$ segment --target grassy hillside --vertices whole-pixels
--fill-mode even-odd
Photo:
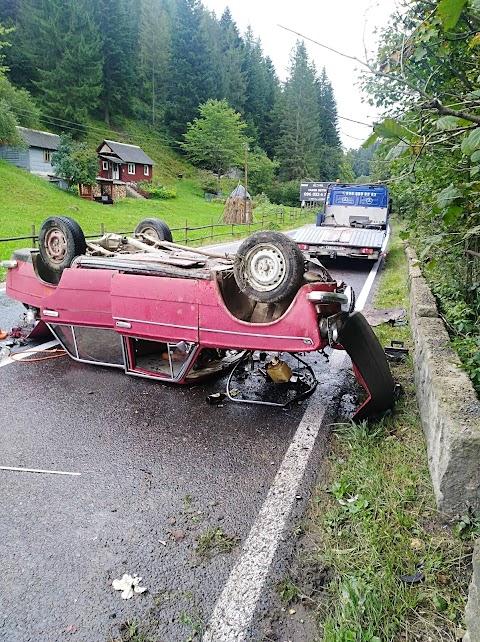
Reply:
[[[153,217],[162,219],[172,228],[174,241],[184,243],[184,230],[175,232],[175,228],[193,227],[220,223],[224,209],[224,203],[205,201],[203,191],[194,178],[172,179],[168,185],[176,190],[177,198],[169,200],[148,200],[128,198],[116,201],[113,205],[106,206],[96,202],[87,201],[61,190],[42,179],[0,160],[0,239],[31,235],[33,224],[37,233],[43,221],[51,216],[58,215],[69,216],[77,220],[86,235],[99,235],[102,222],[107,232],[123,232],[132,231],[141,219]],[[0,242],[0,260],[9,258],[14,249],[32,246],[31,240],[19,240],[8,242]],[[193,232],[189,238],[205,235],[201,232]],[[302,221],[307,222],[311,215],[308,211]],[[4,270],[0,270],[0,280],[4,279]],[[257,212],[254,216],[255,221],[262,217]],[[231,184],[223,186],[227,194]],[[291,226],[287,220],[285,227]],[[221,229],[216,229],[215,233],[219,233]],[[223,239],[215,239],[219,242]]]
[[[198,225],[213,220],[217,223],[222,215],[224,206],[220,203],[207,203],[203,197],[203,193],[193,179],[177,180],[174,186],[178,194],[178,198],[166,201],[134,199],[130,198],[117,201],[111,206],[105,206],[99,203],[84,200],[63,191],[43,180],[0,160],[0,238],[30,235],[32,223],[38,228],[45,219],[53,215],[66,215],[76,219],[84,230],[85,234],[97,234],[102,222],[109,231],[131,231],[142,218],[153,217],[164,219],[171,227],[184,226],[187,219],[190,225]],[[12,244],[1,243],[0,254],[3,258],[11,252]],[[26,242],[17,242],[13,245],[18,246]]]

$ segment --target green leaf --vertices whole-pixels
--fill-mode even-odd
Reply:
[[[471,48],[475,46],[479,46],[480,44],[480,33],[477,33],[472,39],[469,43],[469,48]]]
[[[435,124],[436,128],[440,130],[447,130],[455,128],[459,125],[460,119],[454,116],[448,115],[449,116],[444,116],[438,119]]]
[[[437,13],[442,20],[445,32],[451,29],[456,25],[467,0],[441,0],[437,9]]]
[[[449,207],[455,199],[462,197],[462,193],[456,188],[450,185],[439,193],[436,196],[437,205],[442,209]]]
[[[378,138],[378,134],[375,132],[373,132],[362,145],[362,148],[367,148],[374,144]]]
[[[418,62],[422,60],[425,56],[427,52],[426,48],[420,47],[416,49],[415,48],[414,57],[415,62]]]
[[[463,213],[463,207],[456,205],[451,205],[445,212],[443,216],[443,221],[448,225],[452,223],[458,219]]]
[[[443,597],[439,596],[434,596],[432,601],[437,610],[442,611],[446,610],[448,605],[446,601]]]
[[[461,146],[461,150],[464,154],[468,155],[472,155],[474,151],[480,149],[480,126],[471,132],[467,137],[462,140]]]
[[[426,263],[424,267],[427,271],[431,271],[432,270],[436,267],[437,263],[437,261],[436,259],[432,259]]]
[[[402,140],[396,146],[391,149],[385,158],[386,161],[390,161],[400,157],[406,153],[410,148],[409,144]]]
[[[399,237],[403,240],[405,240],[409,238],[410,237],[410,233],[406,231],[400,231],[399,233]]]
[[[471,157],[472,162],[477,163],[475,162],[480,161],[480,150],[478,150],[474,152]]]
[[[382,123],[375,125],[374,129],[377,134],[385,138],[410,139],[412,134],[406,129],[397,121],[393,119],[389,118]]]

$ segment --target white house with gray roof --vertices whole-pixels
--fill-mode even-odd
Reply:
[[[18,167],[50,180],[54,179],[54,171],[51,164],[51,154],[58,149],[60,137],[52,133],[20,127],[17,127],[18,133],[26,145],[23,147],[14,147],[7,145],[0,145],[0,158]]]

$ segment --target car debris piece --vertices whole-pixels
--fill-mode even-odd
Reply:
[[[121,595],[122,599],[131,599],[136,592],[140,594],[145,592],[148,589],[139,585],[142,579],[142,578],[135,575],[124,574],[121,579],[113,579],[112,586],[115,590],[122,591]]]
[[[44,221],[39,232],[39,247],[16,250],[10,261],[0,263],[7,271],[7,295],[25,305],[32,330],[28,337],[46,332],[52,333],[72,359],[80,362],[120,368],[127,374],[159,381],[186,385],[212,376],[231,372],[240,364],[238,382],[260,380],[266,389],[281,388],[288,394],[267,404],[282,407],[305,398],[315,390],[317,380],[311,367],[297,356],[327,348],[346,351],[351,358],[355,375],[367,393],[367,398],[353,419],[358,420],[387,411],[394,405],[394,384],[383,349],[364,317],[354,310],[355,298],[351,287],[333,278],[325,267],[302,253],[295,242],[283,233],[269,231],[256,232],[243,241],[236,255],[225,255],[183,247],[174,243],[167,224],[157,219],[144,219],[132,237],[112,236],[87,241],[77,221],[65,216],[54,216]],[[229,378],[226,394],[230,400],[264,403],[255,393],[246,398],[246,387],[234,386]],[[300,366],[288,364],[292,374],[280,363],[278,369],[285,379],[276,386],[268,368],[274,358],[286,362],[288,354]],[[233,388],[241,391],[235,398],[230,392]]]
[[[292,370],[285,361],[281,360],[278,356],[274,356],[270,362],[266,366],[266,371],[268,375],[274,383],[286,383],[290,381],[293,375]]]
[[[404,341],[392,340],[391,345],[384,348],[387,359],[397,362],[401,362],[405,360],[409,353],[409,349],[404,347]]]
[[[218,404],[225,399],[226,395],[226,394],[222,392],[223,393],[216,392],[218,393],[213,393],[207,396],[206,399],[207,403],[211,404],[212,405],[216,405]]]
[[[364,312],[364,316],[372,327],[380,325],[384,323],[388,323],[395,327],[398,325],[403,325],[407,323],[406,312],[406,308],[400,307],[402,308],[372,308],[368,309]]]

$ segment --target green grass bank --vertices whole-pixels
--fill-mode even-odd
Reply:
[[[403,390],[393,415],[372,426],[345,423],[334,426],[330,453],[310,502],[294,572],[279,587],[280,596],[291,606],[301,602],[313,610],[319,629],[318,640],[325,642],[442,642],[460,640],[463,633],[463,619],[471,571],[470,565],[474,538],[480,536],[479,524],[468,514],[455,523],[446,523],[436,508],[427,462],[426,448],[418,411],[413,380],[413,365],[411,356],[403,363],[391,363],[394,380],[401,384]],[[408,307],[407,268],[402,243],[395,233],[374,303],[375,308]],[[410,328],[384,324],[375,328],[382,346],[388,346],[392,339],[404,341],[406,347],[413,349]]]

